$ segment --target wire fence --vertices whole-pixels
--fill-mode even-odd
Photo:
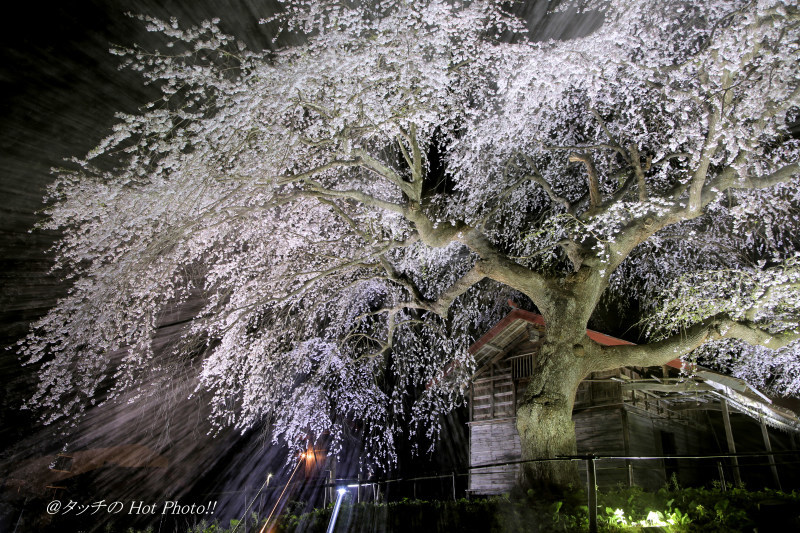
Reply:
[[[483,477],[498,477],[498,472],[507,474],[510,483],[514,482],[524,464],[552,462],[577,462],[585,480],[590,514],[590,532],[597,531],[597,488],[630,487],[657,488],[671,482],[681,486],[713,486],[724,491],[736,486],[755,488],[767,487],[781,489],[800,488],[800,451],[788,451],[698,454],[634,455],[586,454],[543,459],[502,461],[476,465],[457,471],[431,473],[422,475],[387,478],[339,478],[332,481],[327,477],[307,478],[285,484],[280,483],[259,492],[262,502],[272,500],[273,491],[280,491],[289,498],[305,489],[315,491],[323,506],[334,501],[334,491],[344,488],[350,492],[354,502],[383,502],[404,499],[456,499],[493,493],[479,488]],[[254,494],[254,489],[248,489],[250,495]],[[282,502],[274,501],[275,508]]]

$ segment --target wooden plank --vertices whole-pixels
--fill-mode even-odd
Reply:
[[[469,399],[470,411],[469,419],[470,421],[474,420],[474,389],[475,387],[474,382],[471,382],[470,385]]]
[[[639,382],[637,383],[618,383],[621,387],[622,391],[630,391],[634,390],[660,392],[668,393],[673,392],[693,392],[697,391],[702,392],[716,390],[712,387],[704,383],[687,382],[671,384],[667,383],[647,382]]]
[[[736,454],[735,443],[733,437],[727,401],[728,400],[722,397],[721,401],[723,421],[724,425],[729,454],[730,453]],[[738,465],[738,460],[735,456],[731,458],[733,466],[734,479],[737,486],[741,486],[742,483],[740,471]]]
[[[521,450],[515,424],[515,419],[510,418],[503,420],[495,420],[470,426],[470,439],[471,443],[470,464],[473,466],[501,461],[516,460],[521,456]],[[519,469],[518,465],[508,465],[504,466],[472,470],[470,476],[470,491],[479,494],[501,494],[509,491],[515,486]]]
[[[493,418],[495,417],[495,409],[494,398],[494,394],[490,394],[490,403],[491,407],[490,412],[490,417]]]
[[[767,427],[762,416],[760,419],[760,423],[762,435],[766,451],[772,453],[772,448]],[[774,455],[769,455],[768,459],[774,480],[778,490],[782,490],[780,479],[778,473],[775,462]]]
[[[621,411],[621,419],[623,442],[623,447],[625,455],[630,455],[630,436],[627,411],[624,407]],[[625,463],[626,466],[628,486],[631,487],[634,485],[634,479],[632,465],[630,460],[626,460]]]

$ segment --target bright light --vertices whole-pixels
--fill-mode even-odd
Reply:
[[[334,507],[327,531],[327,533],[333,533],[336,521],[342,501],[342,500],[347,490],[342,487],[337,490],[338,495]]]
[[[650,511],[647,516],[645,520],[647,526],[665,526],[669,524],[663,520],[663,515],[659,512],[654,511]]]
[[[616,508],[611,515],[611,509],[607,508],[610,523],[620,526],[625,527],[639,526],[644,527],[660,527],[674,525],[675,521],[673,517],[658,511],[649,511],[645,519],[635,521],[630,516],[626,517],[623,509]]]
[[[627,520],[622,509],[616,508],[614,514],[609,517],[616,525],[625,526],[629,525]]]

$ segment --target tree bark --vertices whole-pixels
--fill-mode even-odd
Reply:
[[[583,350],[582,345],[559,337],[559,327],[548,328],[547,338],[540,352],[531,381],[526,390],[517,412],[517,428],[519,433],[523,460],[552,459],[562,456],[576,454],[575,426],[571,418],[576,391],[584,375],[585,366],[581,360]],[[573,461],[544,461],[523,463],[521,484],[523,489],[560,493],[570,486],[581,487],[577,463]]]

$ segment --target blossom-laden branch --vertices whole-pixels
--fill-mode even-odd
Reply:
[[[581,162],[586,168],[588,179],[588,183],[590,203],[591,208],[595,208],[599,206],[601,202],[598,175],[591,157],[585,154],[573,153],[569,156],[569,162]]]

